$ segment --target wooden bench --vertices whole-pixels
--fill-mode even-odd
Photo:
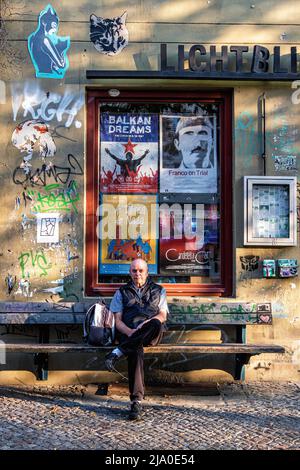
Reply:
[[[191,299],[179,299],[169,304],[170,312],[168,323],[169,330],[161,344],[155,347],[145,347],[145,354],[161,355],[166,354],[193,355],[231,355],[234,361],[233,378],[241,381],[244,377],[244,367],[249,361],[251,356],[263,353],[284,353],[284,348],[278,345],[254,344],[246,344],[246,325],[271,325],[272,321],[271,303],[223,303],[219,302],[209,303],[200,303]],[[39,343],[16,343],[2,342],[5,353],[30,353],[34,355],[38,380],[48,380],[48,364],[49,354],[62,353],[106,353],[112,347],[94,347],[80,343],[49,343],[49,329],[51,325],[67,325],[82,324],[86,311],[93,302],[87,302],[48,304],[50,303],[12,303],[0,304],[0,325],[37,325],[39,330]],[[216,344],[184,341],[182,339],[187,332],[203,330],[220,330],[221,342]]]

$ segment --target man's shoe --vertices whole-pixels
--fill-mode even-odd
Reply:
[[[140,403],[138,402],[133,402],[130,409],[129,416],[128,415],[129,420],[141,420],[142,418],[142,407]]]
[[[111,372],[112,371],[115,369],[115,365],[119,358],[120,357],[116,354],[111,352],[107,355],[106,356],[105,363],[104,363],[107,370]]]

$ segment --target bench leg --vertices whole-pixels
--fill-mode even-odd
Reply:
[[[95,395],[100,395],[104,396],[108,394],[108,389],[109,385],[108,383],[104,383],[102,384],[98,384],[98,387],[96,393],[95,391]]]
[[[48,380],[48,354],[46,353],[37,353],[34,358],[34,362],[37,367],[37,380],[41,381],[45,381]],[[39,343],[43,344],[44,343],[49,343],[49,325],[40,325],[39,330]]]
[[[42,381],[47,380],[48,378],[48,354],[44,353],[37,353],[36,355],[35,353],[34,362],[36,366],[37,364],[37,380]]]
[[[245,372],[244,365],[248,364],[251,356],[250,354],[236,354],[235,365],[235,374],[234,379],[244,381],[245,379]]]

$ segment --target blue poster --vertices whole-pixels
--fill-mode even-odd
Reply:
[[[131,262],[136,259],[141,259],[147,262],[150,274],[157,274],[157,252],[158,238],[157,215],[157,195],[110,195],[102,195],[101,206],[100,231],[99,250],[100,274],[128,274]]]
[[[62,79],[69,66],[69,61],[67,56],[67,52],[70,46],[70,37],[61,37],[57,36],[58,27],[59,23],[59,19],[56,12],[50,4],[40,13],[38,21],[38,27],[28,38],[28,48],[32,62],[34,66],[37,78],[51,78]]]
[[[105,193],[156,193],[158,190],[158,114],[135,114],[123,113],[117,114],[103,112],[100,116],[100,142],[101,156],[100,161],[101,169],[100,173],[101,191]]]

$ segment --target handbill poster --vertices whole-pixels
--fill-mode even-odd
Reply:
[[[157,274],[157,224],[156,205],[157,199],[156,195],[103,195],[102,200],[102,211],[100,225],[100,274],[128,274],[131,262],[135,259],[144,259],[148,264],[149,274]]]
[[[217,274],[216,260],[218,249],[218,220],[217,205],[192,204],[190,209],[181,204],[182,210],[176,210],[175,205],[160,211],[160,274],[203,276],[211,276]]]
[[[100,175],[101,189],[102,193],[156,193],[158,190],[158,114],[144,114],[112,113],[104,112],[100,114],[100,147],[101,151],[100,166]]]
[[[160,120],[160,193],[168,193],[172,192],[177,193],[217,193],[217,153],[216,130],[216,115],[208,116],[204,115],[194,116],[183,116],[161,115]]]

